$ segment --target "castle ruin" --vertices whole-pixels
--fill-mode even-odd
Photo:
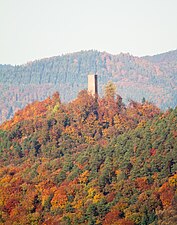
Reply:
[[[88,93],[90,93],[94,96],[96,96],[94,97],[98,96],[98,86],[97,75],[95,74],[89,74],[88,77]]]

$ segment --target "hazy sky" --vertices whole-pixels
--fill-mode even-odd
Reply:
[[[121,52],[128,52],[131,54],[139,56],[146,55],[151,55],[172,50],[177,49],[177,0],[0,0],[0,64],[21,64],[32,60],[83,50],[95,49],[101,51],[106,51],[110,53],[117,54]]]

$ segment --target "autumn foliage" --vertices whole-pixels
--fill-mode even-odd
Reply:
[[[177,109],[169,110],[163,113],[155,106],[148,102],[138,103],[131,100],[127,107],[122,101],[121,96],[115,94],[96,99],[84,90],[79,93],[78,98],[67,104],[61,103],[58,93],[42,102],[36,102],[17,112],[13,119],[2,124],[0,130],[0,224],[41,224],[45,225],[58,224],[88,224],[119,225],[158,224],[158,221],[170,221],[170,212],[175,219],[176,211],[177,193],[177,160],[176,131]]]

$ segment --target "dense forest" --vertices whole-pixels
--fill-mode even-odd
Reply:
[[[162,109],[174,108],[177,104],[177,81],[176,77],[177,73],[177,50],[154,56],[148,57],[136,57],[129,54],[124,54],[112,55],[105,52],[92,51],[83,51],[76,53],[53,57],[35,61],[22,65],[13,66],[9,65],[0,65],[0,123],[12,117],[16,111],[23,108],[29,103],[31,103],[36,100],[41,101],[52,95],[56,91],[60,90],[60,96],[62,101],[67,102],[76,98],[78,92],[87,87],[87,75],[90,73],[97,73],[99,81],[99,94],[102,95],[102,88],[109,80],[115,82],[119,94],[123,97],[126,104],[130,98],[140,102],[143,96],[149,101],[154,103]]]
[[[121,96],[116,94],[113,84],[109,83],[105,88],[103,97],[94,98],[83,89],[78,95],[76,99],[68,103],[62,103],[58,92],[43,101],[37,101],[28,105],[22,110],[18,111],[12,119],[4,123],[0,127],[0,224],[11,225],[41,224],[46,225],[73,225],[82,224],[95,225],[175,225],[177,221],[177,114],[177,108],[168,110],[162,113],[156,106],[143,99],[142,104],[131,100],[127,106],[123,102]]]

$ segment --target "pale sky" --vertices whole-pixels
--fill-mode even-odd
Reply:
[[[82,50],[88,50],[93,49],[114,54],[124,53],[128,53],[138,56],[151,55],[177,49],[177,0],[0,0],[0,64],[22,64],[37,59],[74,52]]]

